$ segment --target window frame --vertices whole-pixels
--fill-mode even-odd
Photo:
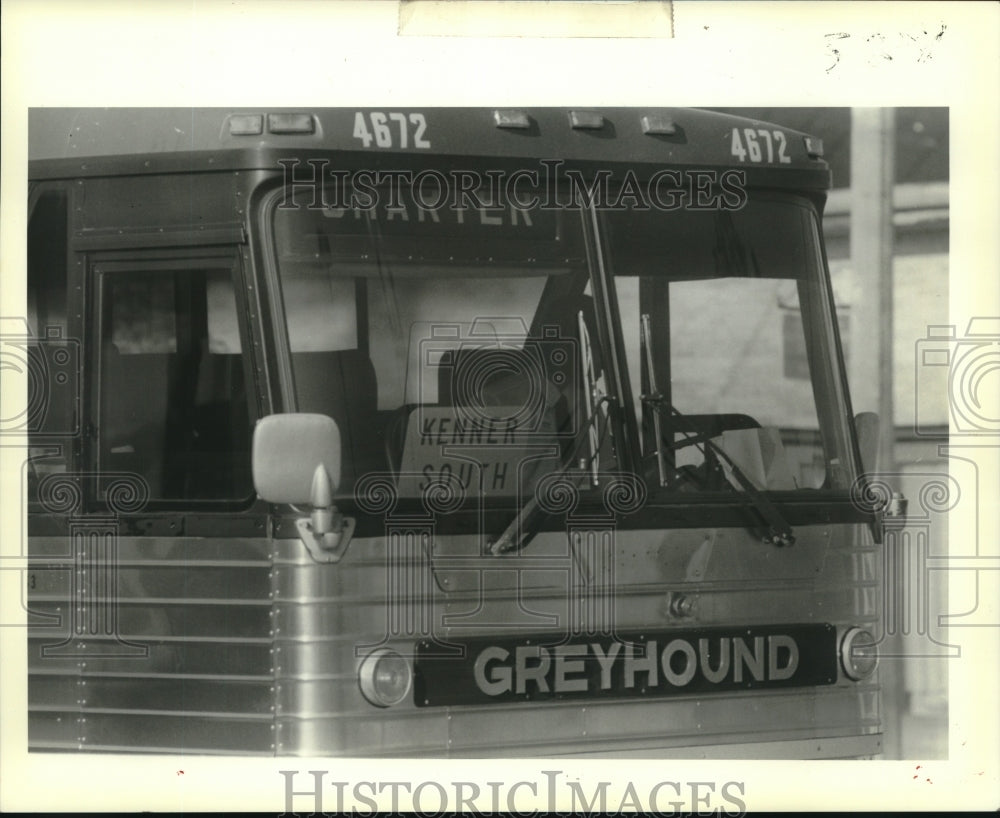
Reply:
[[[71,359],[72,381],[68,387],[73,403],[73,421],[70,429],[29,431],[30,419],[24,428],[29,448],[25,467],[29,476],[35,476],[34,462],[62,456],[66,472],[73,472],[79,467],[81,448],[81,433],[85,426],[82,395],[85,388],[84,366],[81,346],[82,324],[79,314],[79,305],[73,300],[75,271],[70,233],[74,209],[74,187],[69,183],[58,181],[29,182],[26,244],[30,256],[33,231],[38,229],[39,205],[48,194],[62,196],[64,209],[61,241],[65,247],[62,267],[64,315],[58,329],[59,337],[77,346],[75,357]],[[41,325],[30,327],[30,311],[33,286],[35,282],[29,256],[26,269],[25,294],[25,324],[34,335],[28,338],[28,348],[39,341],[48,340],[52,326],[47,323],[43,334]],[[29,490],[26,504],[29,511],[41,510],[41,506],[34,492]],[[36,298],[36,323],[41,321],[40,304]],[[32,449],[44,451],[32,453]]]
[[[614,259],[610,257],[610,236],[606,221],[607,216],[594,203],[578,204],[582,246],[593,292],[599,332],[590,342],[600,346],[607,365],[610,391],[618,398],[618,417],[613,420],[618,451],[615,469],[642,477],[639,440],[642,429],[637,421],[622,340],[620,321],[615,321]],[[626,528],[669,527],[685,528],[710,526],[745,527],[756,514],[751,499],[736,493],[716,492],[700,495],[677,492],[665,493],[649,481],[646,507],[622,521]],[[259,232],[273,333],[284,411],[295,411],[295,394],[273,220],[276,204],[284,199],[284,190],[277,185],[260,198],[252,224]],[[846,490],[797,491],[767,491],[767,495],[780,506],[794,525],[804,525],[807,517],[817,524],[836,522],[871,523],[872,515],[857,507]],[[827,352],[832,356],[829,376],[845,412],[850,412],[844,379],[839,336],[834,320],[826,315],[833,325]],[[449,515],[443,529],[461,531],[475,521],[477,530],[481,524],[480,513],[492,517],[509,510],[504,504],[492,504],[484,511],[471,509]],[[801,207],[808,212],[819,242],[818,211],[815,201],[794,191],[755,191]],[[833,301],[830,280],[822,281],[826,263],[822,242],[815,246],[818,282],[824,291],[822,311],[829,314]],[[846,451],[852,476],[858,476],[860,461],[850,416],[840,420],[847,442]],[[600,497],[599,493],[586,491],[581,499],[589,506]],[[552,519],[541,530],[560,528],[561,521]],[[343,507],[349,512],[356,510],[350,498],[344,498]],[[404,513],[408,505],[401,500],[396,513]]]
[[[791,191],[751,191],[753,201],[773,202],[800,208],[805,218],[802,224],[808,257],[809,273],[805,279],[798,279],[799,300],[805,298],[804,285],[816,285],[816,298],[810,302],[809,317],[803,310],[801,317],[803,328],[809,320],[815,323],[810,339],[808,331],[804,339],[809,347],[820,346],[808,350],[807,361],[810,366],[809,380],[814,398],[818,433],[825,439],[828,434],[837,441],[832,449],[844,458],[848,485],[860,477],[860,462],[851,426],[851,408],[843,378],[843,360],[833,298],[819,225],[820,216],[812,200]],[[669,400],[671,387],[670,328],[669,311],[658,308],[659,320],[653,323],[653,353],[659,391]],[[630,276],[627,270],[616,270],[619,265],[607,226],[603,224],[611,278],[630,277],[638,281],[640,312],[645,312],[655,294],[664,295],[669,288],[670,278],[638,275]],[[719,500],[725,493],[697,493],[693,495],[666,491],[654,480],[648,481],[651,496],[663,503],[692,501],[698,503],[701,498]],[[790,490],[766,490],[773,500],[794,499],[802,489]],[[846,486],[833,489],[816,489],[832,500],[850,490]],[[645,451],[652,439],[646,422],[638,424]],[[640,416],[633,405],[633,395],[628,395],[627,419]],[[820,373],[813,371],[811,365],[822,359],[826,365]],[[642,392],[648,391],[645,370],[642,366]],[[824,406],[823,397],[831,398],[837,406]],[[632,462],[631,467],[641,470],[642,462]],[[642,415],[644,421],[648,412],[644,409]],[[620,363],[627,368],[627,360]]]
[[[86,398],[87,433],[84,438],[86,449],[82,460],[99,476],[102,469],[101,456],[103,437],[101,408],[104,377],[103,339],[106,331],[106,312],[107,286],[113,277],[134,274],[162,273],[166,277],[176,272],[221,270],[227,274],[233,286],[241,350],[240,362],[246,387],[248,426],[251,432],[260,415],[260,385],[255,376],[252,356],[248,351],[252,345],[244,288],[244,269],[242,251],[238,246],[221,245],[198,247],[174,247],[145,250],[102,251],[87,255],[89,307],[86,336],[89,392]],[[246,512],[259,503],[251,481],[246,497],[237,498],[179,498],[151,497],[138,516],[159,512]],[[86,503],[92,510],[105,507],[98,480],[87,481]]]

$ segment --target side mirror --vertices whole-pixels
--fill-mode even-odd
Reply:
[[[329,479],[330,493],[335,493],[340,483],[341,469],[341,440],[339,428],[334,420],[325,414],[271,414],[258,421],[254,431],[252,449],[252,470],[254,487],[259,497],[271,503],[310,504],[313,497],[314,477],[318,466],[323,466]]]
[[[253,439],[252,466],[254,486],[259,496],[269,502],[311,506],[310,517],[296,520],[296,525],[301,541],[315,561],[322,563],[339,562],[354,533],[355,521],[339,513],[333,501],[341,476],[341,442],[339,428],[332,418],[319,414],[278,414],[265,417],[256,426]]]
[[[855,416],[854,421],[857,437],[862,469],[865,474],[874,474],[878,466],[878,459],[880,436],[880,420],[878,414],[871,412],[862,412]],[[905,520],[907,508],[907,499],[899,492],[893,491],[890,497],[886,498],[886,503],[882,511],[886,518],[894,518],[901,521]],[[872,529],[875,543],[882,543],[882,534],[881,527],[873,524]]]
[[[855,416],[854,421],[858,439],[858,444],[862,462],[862,469],[864,473],[872,473],[876,471],[880,436],[879,417],[877,413],[869,412],[861,412]]]

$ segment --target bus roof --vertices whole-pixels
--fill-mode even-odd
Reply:
[[[757,171],[799,171],[799,181],[811,187],[828,187],[829,174],[819,138],[756,120],[697,109],[490,108],[294,109],[272,107],[235,109],[209,108],[36,108],[29,110],[29,160],[75,160],[31,166],[31,178],[136,172],[128,156],[147,169],[164,157],[210,153],[220,161],[211,168],[195,161],[190,169],[273,168],[276,152],[288,157],[324,152],[369,155],[376,153],[420,159],[420,155],[615,163],[686,167],[742,167]],[[112,170],[106,161],[87,166],[77,160],[103,158],[119,159]]]

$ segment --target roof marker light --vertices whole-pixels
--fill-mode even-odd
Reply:
[[[510,110],[502,110],[498,109],[493,111],[493,116],[497,128],[522,129],[526,129],[530,128],[531,122],[529,117],[524,111]]]
[[[569,111],[570,126],[574,129],[578,129],[595,130],[603,128],[605,122],[604,117],[600,114],[595,112],[581,111]]]
[[[677,126],[673,119],[663,114],[646,114],[641,119],[642,130],[645,134],[656,135],[673,135],[677,133]]]
[[[311,134],[315,132],[315,123],[311,114],[283,113],[281,114],[268,114],[268,131],[275,134],[304,133]]]
[[[236,114],[229,117],[229,131],[230,135],[260,135],[263,130],[263,114]]]
[[[824,147],[822,139],[819,138],[806,136],[803,139],[807,155],[811,158],[817,159],[824,157]]]

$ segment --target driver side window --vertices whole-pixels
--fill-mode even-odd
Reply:
[[[240,344],[232,270],[229,258],[143,264],[128,262],[108,263],[97,267],[101,303],[98,467],[105,482],[111,473],[137,473],[148,483],[150,500],[247,500],[253,491],[250,469],[251,419]]]

